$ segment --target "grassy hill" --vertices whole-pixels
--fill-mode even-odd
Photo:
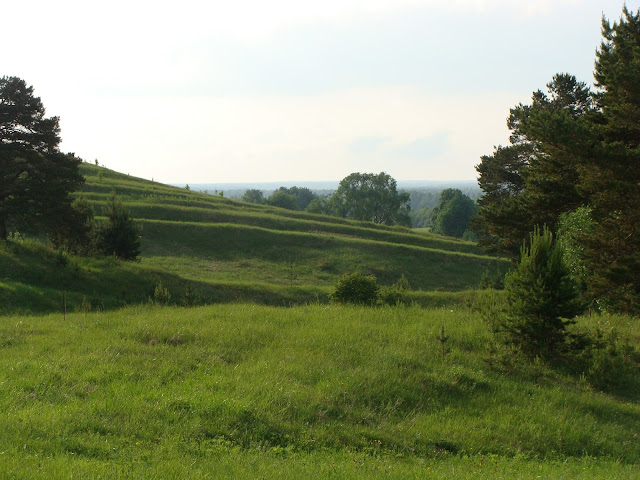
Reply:
[[[142,228],[142,254],[140,262],[128,263],[102,258],[76,258],[57,253],[36,242],[10,242],[0,250],[0,312],[44,312],[62,309],[63,295],[70,310],[91,308],[106,309],[147,301],[159,281],[170,290],[173,304],[245,301],[275,305],[303,304],[312,301],[326,302],[334,282],[343,273],[356,271],[376,275],[380,284],[392,285],[404,274],[413,290],[408,296],[414,301],[426,304],[441,303],[443,298],[464,300],[466,290],[475,288],[487,267],[507,269],[506,261],[484,255],[475,244],[402,228],[384,226],[245,203],[165,185],[133,177],[89,164],[82,164],[81,171],[87,180],[81,192],[94,206],[98,218],[109,194],[115,190]]]
[[[35,239],[0,243],[0,452],[0,478],[419,478],[449,479],[502,478],[630,479],[640,477],[639,319],[603,315],[580,318],[577,327],[618,342],[603,344],[600,361],[555,368],[538,361],[525,363],[497,344],[479,310],[487,294],[474,290],[487,267],[507,269],[507,262],[483,255],[474,244],[409,230],[252,205],[154,183],[85,164],[81,170],[88,180],[83,190],[99,214],[108,195],[115,189],[143,227],[143,252],[140,262],[122,262],[113,258],[68,256]],[[387,286],[405,274],[413,288],[407,295],[415,305],[373,308],[331,305],[327,302],[334,280],[349,270],[375,274]],[[220,304],[186,308],[146,304],[158,282],[170,288],[172,304]]]

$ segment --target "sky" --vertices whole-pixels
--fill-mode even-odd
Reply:
[[[18,76],[32,86],[51,116],[60,116],[62,150],[120,172],[167,183],[212,183],[339,180],[353,172],[386,172],[398,180],[464,181],[476,179],[475,165],[497,145],[508,143],[507,116],[514,105],[530,102],[532,92],[543,89],[556,73],[567,72],[590,85],[603,14],[612,21],[620,19],[622,0],[340,0],[180,0],[111,0],[105,3],[82,0],[23,0],[2,4],[3,38],[10,39],[0,53],[0,76]],[[628,8],[636,11],[639,5],[627,1]]]

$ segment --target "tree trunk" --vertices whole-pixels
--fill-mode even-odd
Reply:
[[[5,240],[7,239],[6,216],[0,214],[0,241]]]

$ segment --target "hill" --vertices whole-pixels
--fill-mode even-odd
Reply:
[[[113,191],[118,194],[142,228],[142,257],[138,263],[126,263],[104,258],[75,258],[53,251],[36,242],[9,242],[0,252],[2,311],[49,311],[62,309],[62,296],[66,297],[68,309],[95,308],[106,309],[147,301],[159,282],[168,288],[174,304],[244,301],[276,305],[298,304],[313,301],[325,302],[335,280],[343,273],[355,271],[376,275],[380,284],[392,285],[404,274],[413,289],[409,296],[412,300],[430,305],[447,296],[463,299],[465,290],[475,288],[486,268],[507,268],[505,261],[484,255],[475,244],[411,230],[244,203],[144,180],[85,163],[80,168],[87,181],[81,192],[94,206],[98,219],[108,195]]]

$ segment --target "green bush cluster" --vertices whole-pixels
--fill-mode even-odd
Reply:
[[[346,303],[364,305],[373,305],[378,304],[395,305],[407,303],[405,292],[410,288],[409,282],[403,274],[396,284],[392,286],[378,286],[376,277],[372,275],[365,275],[358,273],[346,273],[339,278],[334,286],[334,291],[330,296],[331,301],[338,303]]]
[[[371,305],[375,304],[378,298],[379,292],[379,287],[375,276],[371,275],[365,275],[357,273],[346,273],[339,278],[335,284],[334,291],[330,297],[332,302],[341,303],[362,304]]]

